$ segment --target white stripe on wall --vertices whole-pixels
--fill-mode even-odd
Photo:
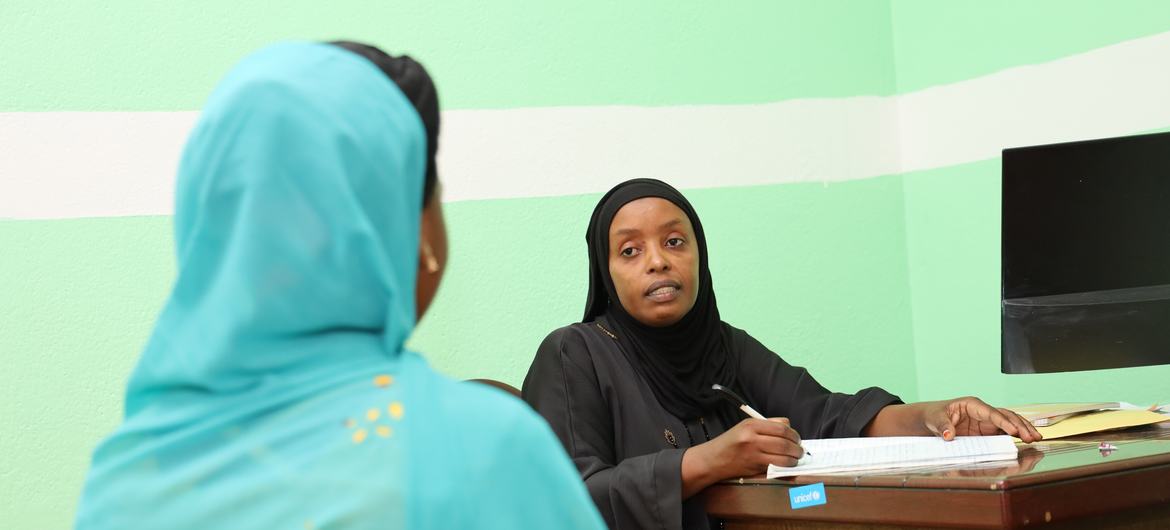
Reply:
[[[758,105],[722,106],[544,108],[536,109],[457,111],[445,115],[439,168],[446,181],[444,194],[449,200],[578,194],[604,191],[621,180],[636,177],[659,178],[685,188],[809,181],[839,181],[898,172],[896,137],[886,134],[897,112],[889,98],[861,98],[800,100]]]
[[[897,172],[897,147],[887,128],[896,115],[890,99],[873,97],[832,100],[802,100],[762,105],[736,106],[527,108],[507,110],[461,110],[444,112],[438,163],[447,201],[576,194],[603,191],[618,181],[637,176],[662,178],[684,188],[821,180],[843,180]],[[0,176],[0,217],[53,218],[168,214],[172,212],[173,178],[186,135],[198,116],[195,112],[151,113],[67,113],[0,113]]]
[[[198,117],[198,112],[46,112],[42,113],[0,113],[0,218],[70,218],[170,214],[173,210],[174,176],[186,136]]]
[[[1003,148],[1125,135],[1170,126],[1170,31],[1158,35],[1129,41],[1047,63],[1013,68],[994,74],[957,83],[929,88],[901,96],[898,101],[903,171],[909,171],[941,167],[997,157]]]
[[[653,107],[580,107],[445,111],[439,165],[447,201],[562,195],[605,191],[615,182],[634,177],[658,177],[685,188],[816,181],[842,181],[952,165],[995,157],[1004,147],[1129,134],[1170,125],[1170,69],[1164,66],[1170,52],[1169,32],[1041,64],[1011,69],[983,77],[897,96],[791,100],[772,104]],[[170,214],[173,176],[185,137],[198,115],[193,112],[0,113],[0,218],[65,218]]]

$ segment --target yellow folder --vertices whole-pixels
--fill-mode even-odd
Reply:
[[[1106,410],[1072,416],[1054,425],[1046,427],[1036,427],[1045,440],[1056,439],[1075,435],[1170,421],[1170,415],[1162,414],[1146,410]]]

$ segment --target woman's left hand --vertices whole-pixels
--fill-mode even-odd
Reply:
[[[1042,437],[1033,425],[1019,415],[1007,409],[994,407],[975,397],[964,397],[956,399],[924,403],[923,420],[926,429],[948,441],[957,436],[972,436],[991,435],[1003,433],[1014,436],[1028,443],[1039,441]]]

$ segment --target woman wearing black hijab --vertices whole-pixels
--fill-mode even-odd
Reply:
[[[851,395],[827,391],[804,369],[790,365],[743,331],[721,322],[712,282],[702,224],[688,201],[670,185],[653,179],[635,179],[615,186],[598,202],[586,233],[590,264],[590,288],[583,321],[554,331],[542,342],[523,385],[523,397],[549,421],[576,464],[610,528],[708,528],[709,521],[700,503],[688,499],[717,481],[763,473],[769,464],[793,466],[802,453],[800,437],[819,438],[892,435],[939,435],[948,440],[957,435],[1009,433],[1031,442],[1040,435],[1019,416],[971,397],[906,405],[883,389],[871,387]],[[731,388],[770,420],[745,419],[735,406],[711,390],[713,383]]]

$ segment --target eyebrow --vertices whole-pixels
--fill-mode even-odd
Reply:
[[[622,236],[640,233],[640,230],[636,228],[621,228],[614,232],[614,236]],[[682,223],[681,218],[675,218],[659,226],[659,230],[662,230],[673,227]]]

